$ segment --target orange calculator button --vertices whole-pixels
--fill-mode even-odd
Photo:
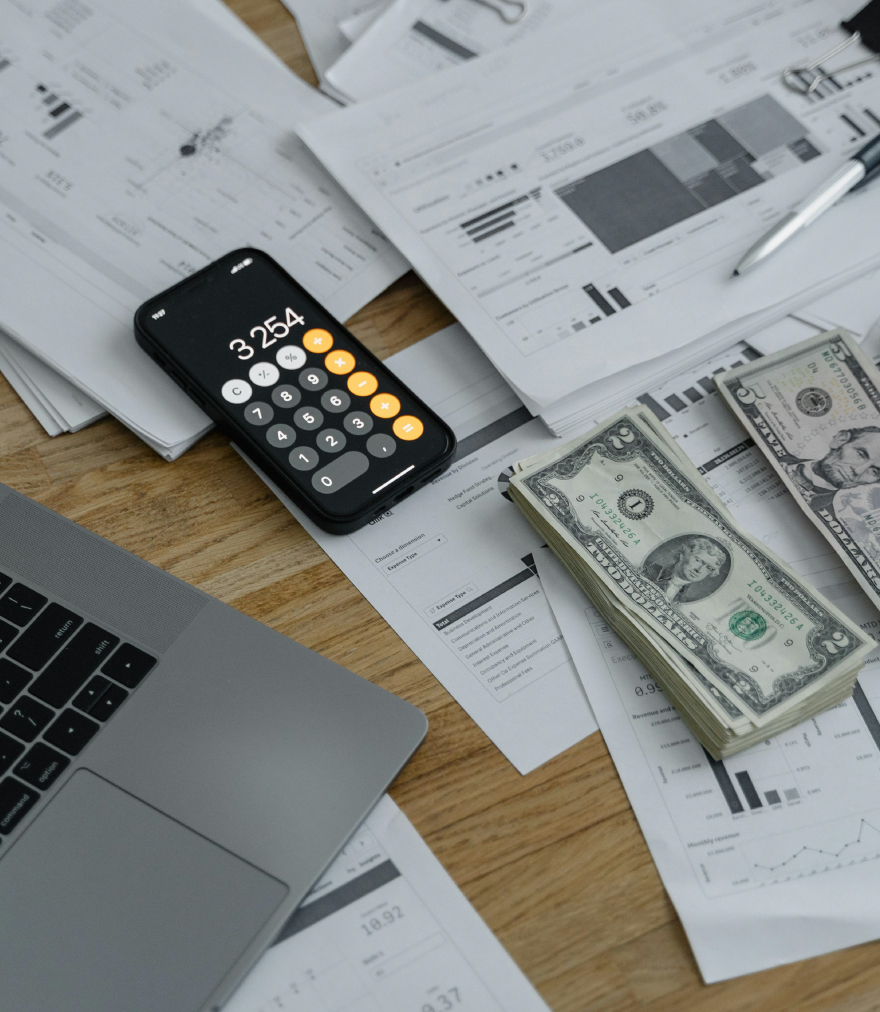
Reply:
[[[393,395],[380,393],[375,395],[370,402],[370,411],[376,416],[380,418],[387,419],[392,418],[399,413],[401,406],[399,399]]]
[[[344,375],[349,373],[354,369],[355,363],[355,357],[349,352],[341,349],[326,355],[324,364],[327,370],[332,373],[338,375]]]
[[[392,426],[393,432],[397,438],[408,441],[417,439],[423,434],[424,428],[423,423],[416,417],[409,415],[402,415],[395,419]]]
[[[303,346],[309,351],[317,353],[321,353],[328,352],[333,346],[333,337],[327,330],[315,328],[307,331],[303,336]]]
[[[364,397],[373,395],[376,391],[378,387],[378,382],[375,376],[368,372],[360,371],[351,374],[348,378],[347,382],[347,386],[350,392],[355,395]]]

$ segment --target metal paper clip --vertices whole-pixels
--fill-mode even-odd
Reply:
[[[504,21],[509,24],[516,24],[522,21],[529,12],[528,4],[522,0],[472,0],[475,2],[494,11]]]
[[[825,53],[816,60],[804,67],[786,68],[782,74],[782,80],[791,89],[801,94],[811,94],[818,88],[820,84],[830,78],[835,74],[855,68],[878,59],[878,55],[874,54],[839,68],[830,72],[823,69],[821,65],[852,45],[859,43],[862,39],[860,32],[856,31],[844,41]]]

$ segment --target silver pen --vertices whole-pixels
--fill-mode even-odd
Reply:
[[[749,248],[737,265],[732,275],[739,276],[752,269],[813,222],[847,193],[868,181],[880,168],[880,136],[873,139],[856,153],[818,190],[782,219]]]

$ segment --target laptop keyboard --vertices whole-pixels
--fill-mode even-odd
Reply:
[[[0,779],[0,838],[9,835],[111,716],[156,663],[157,659],[33,589],[0,572]]]

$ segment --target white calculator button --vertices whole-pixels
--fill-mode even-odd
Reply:
[[[302,347],[291,345],[287,345],[278,350],[276,354],[276,361],[281,368],[288,370],[295,370],[301,368],[305,363],[307,358],[306,353]]]
[[[253,365],[249,371],[249,378],[256,386],[265,387],[273,386],[280,379],[280,373],[278,368],[274,364],[264,362]]]
[[[221,389],[221,396],[228,402],[234,404],[239,404],[244,403],[249,400],[252,394],[252,387],[246,381],[238,379],[233,379],[224,383]]]

